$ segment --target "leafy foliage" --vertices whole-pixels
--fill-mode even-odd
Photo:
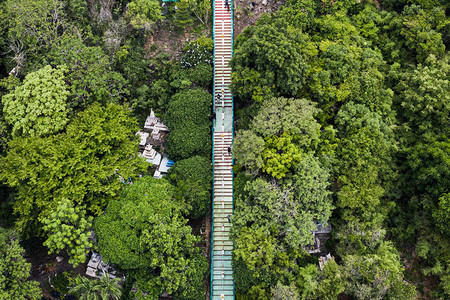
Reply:
[[[129,2],[127,6],[128,9],[127,14],[130,19],[130,23],[137,29],[152,30],[154,26],[154,23],[162,18],[160,5],[158,1],[150,0],[151,1],[141,0],[134,0]]]
[[[178,161],[174,165],[169,171],[168,176],[170,182],[176,186],[176,197],[178,198],[188,206],[189,216],[195,219],[205,216],[209,210],[210,206],[211,193],[210,191],[212,178],[211,163],[208,158],[197,156],[195,156],[190,158]]]
[[[69,293],[73,295],[77,295],[80,300],[98,300],[100,299],[105,300],[109,299],[116,300],[120,299],[122,293],[121,288],[119,284],[120,279],[116,278],[110,278],[108,274],[107,274],[99,279],[92,280],[82,276],[78,275],[75,279],[74,285],[70,289]]]
[[[276,178],[280,179],[286,176],[301,159],[304,152],[314,148],[318,141],[320,125],[315,120],[313,116],[320,111],[310,102],[302,99],[273,98],[264,102],[252,122],[252,131],[243,131],[237,133],[234,153],[238,163],[245,167],[246,172],[255,175],[262,171]]]
[[[191,157],[196,155],[207,156],[211,153],[210,132],[210,125],[209,118],[210,114],[211,98],[207,92],[201,89],[194,89],[178,93],[174,95],[169,103],[167,113],[164,119],[171,132],[167,140],[167,150],[172,159],[176,160]]]
[[[78,207],[74,207],[72,201],[65,199],[63,199],[58,206],[57,209],[48,216],[44,217],[42,221],[44,225],[43,229],[48,235],[48,239],[44,242],[44,246],[46,246],[50,249],[50,253],[63,250],[67,250],[70,257],[69,262],[75,266],[80,263],[84,263],[86,259],[86,254],[93,245],[89,238],[91,234],[89,230],[92,225],[93,217],[85,217],[85,211]]]
[[[230,63],[233,69],[231,88],[233,94],[241,98],[250,99],[256,101],[262,101],[273,97],[286,96],[284,95],[296,97],[300,92],[305,82],[305,76],[308,71],[308,51],[312,51],[308,36],[297,30],[282,20],[271,22],[266,18],[259,22],[259,26],[249,27],[236,39],[234,54]]]
[[[134,176],[145,168],[144,162],[136,155],[137,141],[135,134],[137,130],[135,120],[131,119],[123,107],[116,104],[109,104],[106,108],[95,104],[82,112],[67,125],[66,132],[55,136],[34,138],[20,137],[13,139],[9,144],[10,148],[6,156],[0,159],[1,171],[0,176],[8,185],[17,189],[16,199],[14,203],[14,210],[21,218],[21,222],[26,222],[39,216],[43,216],[55,209],[60,201],[65,198],[70,199],[79,205],[85,205],[89,213],[101,213],[108,202],[119,195],[122,185],[119,180],[119,176],[126,178]]]
[[[104,104],[122,101],[130,93],[126,87],[127,82],[120,74],[112,70],[111,66],[111,62],[100,47],[89,47],[85,45],[81,39],[75,36],[67,35],[62,38],[49,52],[44,59],[52,65],[64,65],[68,68],[65,78],[69,85],[71,94],[68,100],[69,107],[76,110],[83,109],[94,102],[98,102]]]
[[[41,298],[42,293],[39,287],[39,283],[35,281],[29,281],[27,280],[30,275],[31,264],[27,262],[23,256],[25,251],[20,245],[15,234],[0,227],[0,297],[4,299],[31,299],[36,300]]]
[[[67,70],[65,67],[54,69],[49,65],[37,71],[28,74],[23,83],[13,91],[2,97],[2,102],[4,106],[5,119],[12,127],[12,132],[13,136],[43,136],[53,134],[63,129],[68,121],[66,103],[69,93],[68,88],[64,81],[64,74]]]
[[[192,247],[199,239],[191,234],[191,228],[186,225],[187,220],[181,216],[182,211],[180,203],[174,200],[175,194],[174,188],[166,180],[145,176],[125,188],[121,200],[112,200],[108,206],[105,214],[98,217],[95,224],[95,228],[98,235],[100,251],[106,260],[117,265],[123,269],[135,269],[141,282],[139,285],[144,291],[151,292],[167,290],[171,294],[176,292],[184,296],[192,292],[187,285],[189,281],[204,276],[196,273],[206,270],[199,263],[206,258],[197,256],[198,248]]]

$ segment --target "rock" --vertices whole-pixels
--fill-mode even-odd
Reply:
[[[262,0],[262,2],[261,3],[266,6],[268,4],[268,0]]]
[[[63,261],[64,259],[65,258],[61,256],[57,256],[56,259],[56,260],[58,263]]]

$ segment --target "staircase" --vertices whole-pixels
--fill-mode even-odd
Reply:
[[[230,11],[224,7],[225,1],[214,1],[214,27],[213,31],[214,39],[214,109],[216,116],[213,125],[213,165],[214,173],[213,196],[213,212],[211,270],[211,300],[234,300],[234,283],[232,275],[231,254],[233,245],[229,237],[231,225],[228,218],[233,212],[233,185],[232,158],[228,151],[233,141],[233,99],[228,87],[231,82],[231,69],[227,65],[232,56],[232,1],[229,0]],[[216,98],[220,94],[220,101]]]

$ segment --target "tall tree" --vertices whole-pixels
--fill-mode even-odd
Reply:
[[[280,97],[265,100],[251,124],[253,130],[238,132],[236,139],[235,149],[234,153],[238,164],[242,165],[247,173],[255,175],[262,171],[276,178],[280,179],[286,176],[301,159],[305,152],[315,149],[319,140],[320,124],[313,118],[319,111],[312,102],[302,99],[289,99]]]
[[[127,6],[128,10],[127,15],[130,20],[130,22],[135,28],[139,29],[143,29],[150,32],[153,28],[156,21],[162,19],[160,4],[158,1],[150,0],[151,1],[141,0],[134,0],[129,2]]]
[[[68,85],[70,92],[70,96],[68,97],[67,106],[74,110],[78,111],[84,109],[89,105],[95,102],[98,102],[104,105],[111,102],[119,103],[124,102],[125,98],[129,93],[127,86],[127,82],[120,73],[113,70],[111,60],[103,51],[100,47],[90,47],[86,46],[80,36],[73,34],[66,34],[41,57],[44,62],[56,66],[63,65],[67,66],[65,79]]]

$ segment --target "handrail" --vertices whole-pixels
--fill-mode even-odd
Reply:
[[[210,256],[211,261],[210,266],[210,299],[213,295],[213,287],[214,253],[214,173],[215,169],[214,160],[214,126],[217,119],[213,118],[212,123],[211,139],[212,145],[212,170],[213,178],[211,183],[212,185],[212,197],[211,230],[211,241],[210,245],[211,249]],[[215,113],[215,56],[216,58],[215,51],[216,51],[215,46],[215,0],[212,1],[212,13],[213,17],[212,19],[213,25],[212,29],[213,49],[213,94],[212,100],[213,104],[212,108]]]

